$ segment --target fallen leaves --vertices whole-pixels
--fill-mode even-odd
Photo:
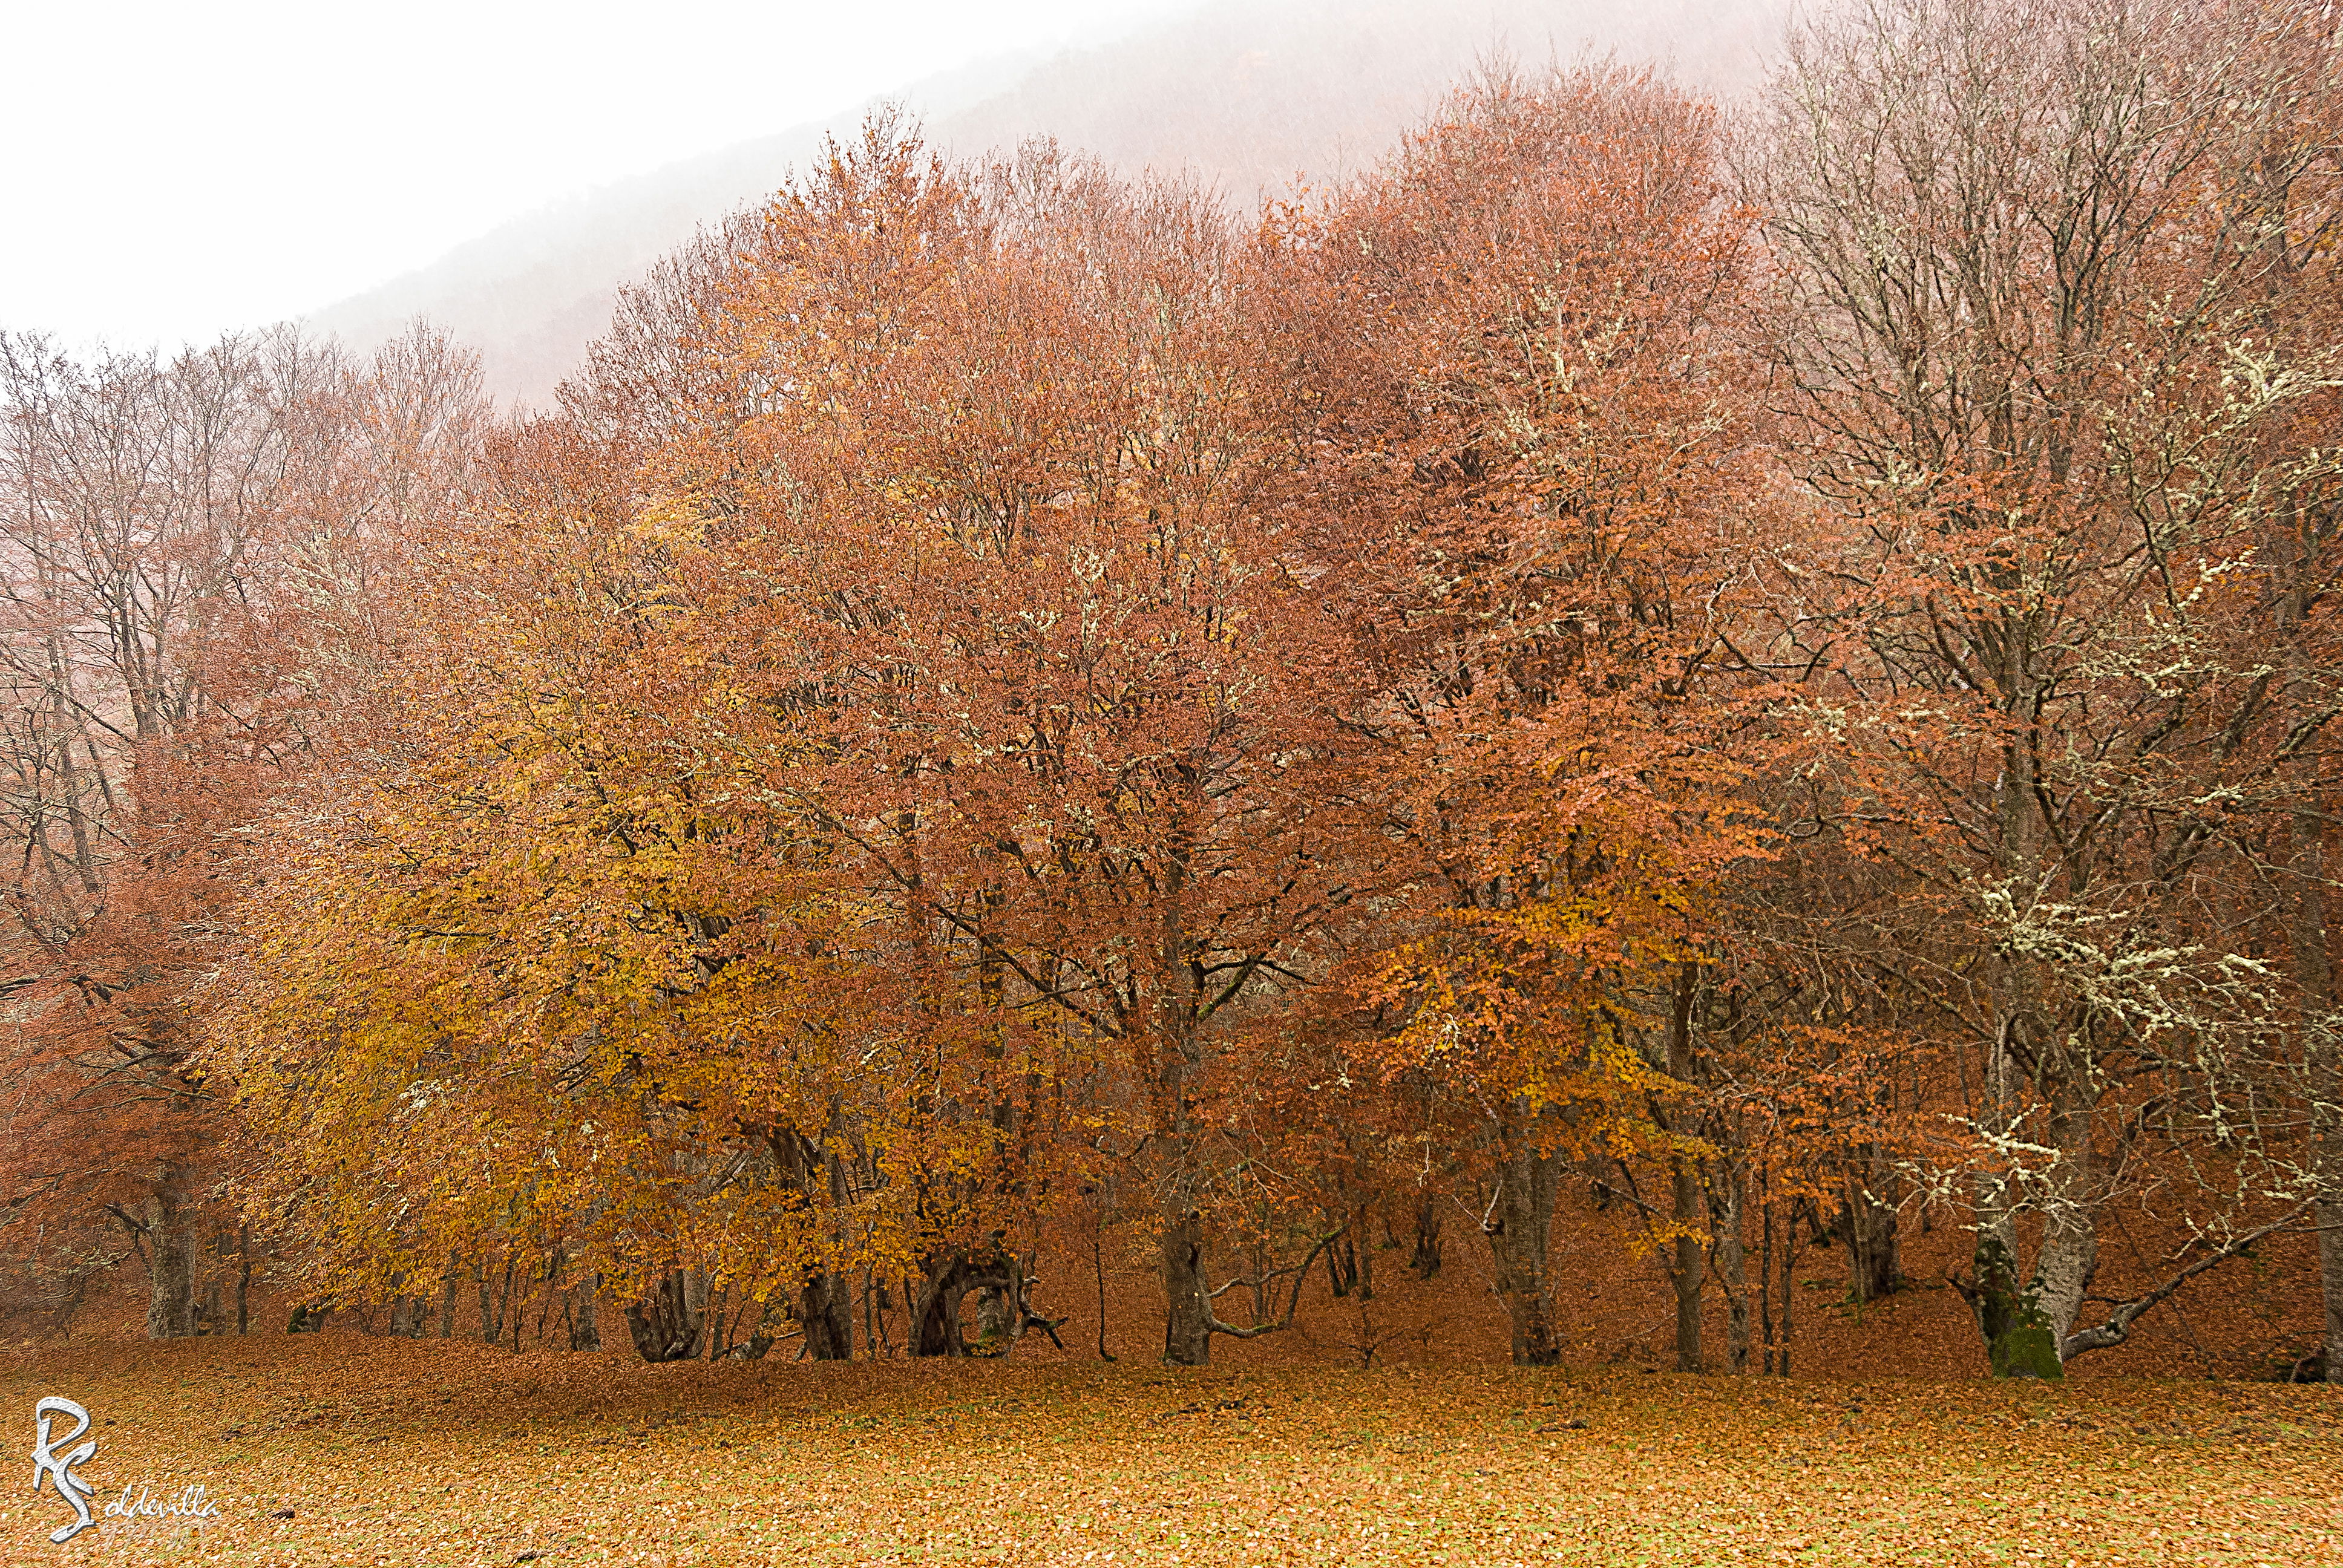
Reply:
[[[46,1543],[55,1499],[12,1490],[0,1500],[0,1563],[285,1564],[722,1563],[2343,1563],[2343,1509],[2333,1483],[2343,1397],[2323,1387],[2095,1381],[2046,1388],[1946,1382],[1790,1382],[1486,1368],[1384,1373],[1301,1368],[1167,1373],[1161,1368],[970,1363],[646,1367],[623,1355],[514,1354],[459,1342],[405,1342],[330,1334],[21,1351],[0,1361],[0,1415],[61,1391],[114,1422],[86,1473],[106,1501],[126,1485],[205,1485],[224,1513],[199,1530],[112,1521],[61,1550]]]

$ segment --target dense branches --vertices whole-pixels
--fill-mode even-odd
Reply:
[[[1740,124],[1649,73],[1488,74],[1356,180],[1240,225],[1205,194],[1041,146],[953,165],[891,114],[634,288],[558,413],[491,428],[447,347],[417,334],[365,367],[286,337],[90,367],[7,341],[10,998],[22,1031],[3,1223],[38,1223],[57,1287],[133,1244],[158,1280],[158,1333],[201,1327],[185,1257],[229,1211],[317,1297],[388,1302],[398,1332],[478,1286],[483,1334],[513,1335],[531,1291],[594,1344],[596,1297],[614,1292],[645,1356],[867,1352],[897,1290],[910,1354],[994,1353],[1045,1331],[1037,1252],[1079,1235],[1103,1298],[1110,1222],[1151,1250],[1172,1362],[1292,1325],[1313,1268],[1364,1308],[1377,1231],[1408,1224],[1420,1274],[1442,1268],[1443,1215],[1478,1221],[1523,1362],[1564,1353],[1553,1259],[1625,1235],[1669,1281],[1679,1366],[1706,1367],[1704,1292],[1722,1288],[1729,1365],[1787,1372],[1793,1229],[1844,1244],[1857,1303],[1902,1289],[1916,1203],[1970,1224],[1957,1271],[1996,1371],[2056,1375],[2213,1268],[2318,1222],[2343,1334],[2337,996],[2327,926],[2337,555],[2337,146],[2329,25],[2275,6],[1907,0],[1818,22]],[[2148,1201],[2179,1251],[2118,1299],[2097,1291],[2099,1223]]]

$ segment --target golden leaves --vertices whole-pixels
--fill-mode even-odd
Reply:
[[[515,1355],[464,1342],[363,1339],[338,1330],[320,1335],[79,1350],[0,1360],[0,1397],[27,1409],[35,1392],[68,1385],[106,1424],[89,1475],[106,1500],[143,1479],[161,1493],[200,1482],[222,1513],[189,1541],[152,1522],[91,1532],[77,1547],[87,1562],[147,1564],[180,1549],[221,1563],[330,1561],[737,1563],[1978,1563],[2034,1556],[2076,1563],[2337,1562],[2343,1528],[2328,1473],[2338,1424],[2310,1390],[2100,1382],[2028,1389],[1866,1381],[1785,1382],[1473,1370],[1365,1374],[1299,1365],[1214,1374],[1064,1364],[643,1369],[609,1355]],[[16,1491],[0,1499],[0,1558],[43,1562],[53,1500]]]

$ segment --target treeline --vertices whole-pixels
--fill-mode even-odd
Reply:
[[[89,363],[5,339],[9,1021],[0,1220],[12,1299],[62,1323],[94,1272],[137,1253],[159,1336],[238,1328],[256,1265],[422,1333],[476,1290],[484,1332],[554,1312],[583,1346],[614,1295],[644,1356],[857,1352],[883,1285],[913,1354],[996,1351],[1054,1324],[1028,1294],[1046,1240],[1149,1237],[1172,1362],[1291,1322],[1304,1271],[1371,1269],[1376,1233],[1411,1237],[1413,1267],[1485,1243],[1522,1363],[1554,1362],[1566,1330],[1549,1285],[1559,1193],[1574,1181],[1628,1208],[1675,1286],[1679,1364],[1785,1372],[1792,1228],[1825,1225],[1847,1249],[1858,1298],[1895,1292],[1916,1206],[1956,1209],[1976,1238],[1960,1275],[1996,1372],[2054,1376],[2196,1277],[2277,1234],[2318,1233],[2331,1376],[2343,1375],[2343,1027],[2329,932],[2343,354],[2336,24],[2289,4],[1906,0],[1806,27],[1760,101],[1727,115],[1649,74],[1598,67],[1479,79],[1365,176],[1237,223],[1211,194],[1037,145],[994,163],[949,164],[891,116],[634,289],[554,415],[496,421],[461,354],[421,330],[365,363],[287,337]],[[2096,1290],[2101,1228],[2133,1216],[2183,1245],[2120,1296]],[[1725,1302],[1723,1356],[1701,1342],[1711,1292]]]

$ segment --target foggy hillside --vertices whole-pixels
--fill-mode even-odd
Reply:
[[[1726,93],[1749,84],[1783,31],[1789,0],[1219,0],[1094,48],[1001,58],[904,88],[900,95],[946,149],[972,155],[1045,133],[1129,168],[1192,168],[1248,207],[1302,175],[1325,181],[1367,164],[1428,108],[1443,85],[1496,51],[1534,61],[1594,51],[1668,62],[1687,82]],[[501,397],[542,403],[605,324],[615,288],[706,223],[773,191],[818,148],[823,134],[851,128],[860,112],[737,146],[612,186],[506,224],[424,268],[317,314],[309,325],[365,346],[421,314],[481,350],[491,387]]]

